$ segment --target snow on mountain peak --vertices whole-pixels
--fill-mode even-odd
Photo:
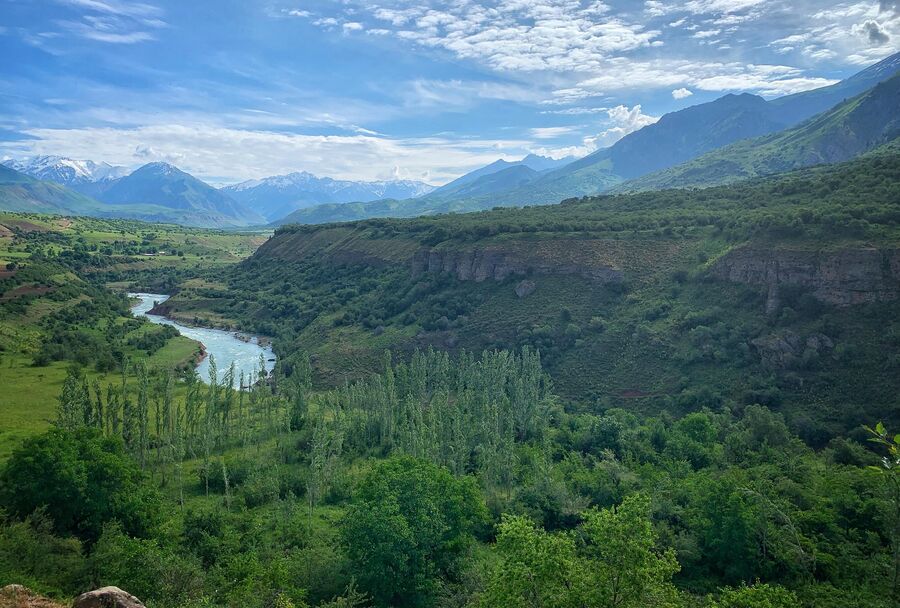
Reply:
[[[98,163],[88,160],[75,160],[60,156],[50,155],[42,155],[22,160],[13,159],[2,163],[11,168],[36,178],[52,181],[66,185],[74,185],[116,179],[127,174],[127,170],[123,167],[112,166],[107,163]]]

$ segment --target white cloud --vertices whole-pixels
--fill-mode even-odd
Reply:
[[[607,112],[609,108],[603,107],[575,107],[556,110],[545,110],[541,112],[542,114],[559,115],[565,115],[574,116],[596,114]]]
[[[519,72],[554,71],[587,71],[599,68],[603,59],[617,53],[626,52],[649,46],[656,42],[660,32],[609,14],[611,9],[606,3],[597,1],[584,5],[578,0],[499,0],[489,6],[470,0],[441,0],[434,3],[401,7],[362,3],[354,6],[354,14],[363,12],[378,22],[378,30],[386,30],[398,38],[425,47],[448,52],[459,58],[477,61],[495,69]],[[313,23],[325,28],[337,26],[341,19],[330,17],[315,19]]]
[[[770,0],[691,0],[687,2],[649,0],[644,3],[645,11],[651,16],[661,16],[676,13],[688,13],[696,15],[728,15],[752,9],[758,9]]]
[[[534,153],[558,159],[571,156],[578,157],[584,156],[599,149],[610,146],[626,135],[658,121],[659,117],[644,114],[641,105],[636,105],[630,108],[624,105],[604,109],[607,116],[603,130],[595,135],[590,135],[582,138],[581,144],[563,147],[534,147],[529,150]]]
[[[677,100],[684,99],[693,95],[693,92],[686,88],[682,87],[672,91],[672,97]]]
[[[438,80],[416,79],[396,88],[406,108],[447,108],[462,109],[471,107],[481,100],[500,100],[524,103],[537,103],[545,96],[540,90],[518,84],[489,81]]]
[[[777,96],[825,86],[837,82],[832,79],[807,76],[803,70],[788,66],[762,64],[758,65],[737,63],[700,63],[683,60],[633,61],[615,59],[608,62],[603,75],[580,81],[574,86],[554,91],[554,104],[568,104],[589,98],[621,93],[626,91],[667,87],[696,89],[719,92],[734,91],[750,91],[766,96]]]
[[[244,130],[205,124],[160,124],[133,128],[28,129],[24,132],[29,139],[0,143],[0,153],[19,158],[44,154],[55,154],[134,166],[155,160],[172,162],[203,179],[214,181],[251,179],[303,170],[336,178],[376,180],[390,178],[396,165],[413,175],[428,174],[434,184],[444,183],[465,172],[494,161],[499,157],[519,157],[527,151],[530,141],[521,139],[455,140],[440,137],[398,139],[359,134],[343,136],[298,134]]]
[[[60,4],[80,8],[95,12],[113,15],[137,18],[148,18],[157,17],[162,14],[162,10],[155,6],[143,3],[135,2],[121,2],[114,0],[56,0]]]
[[[80,21],[70,20],[58,20],[57,24],[68,32],[86,39],[115,44],[131,44],[153,40],[156,36],[146,28],[157,29],[168,25],[161,18],[163,13],[157,6],[137,2],[129,3],[113,0],[57,0],[58,3],[83,10]]]
[[[530,135],[536,139],[555,139],[564,135],[570,134],[576,131],[576,127],[541,127],[530,129]]]

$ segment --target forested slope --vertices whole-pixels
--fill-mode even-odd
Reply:
[[[735,407],[760,400],[784,412],[795,429],[817,445],[875,416],[896,416],[897,362],[882,353],[895,351],[900,329],[896,324],[900,263],[898,153],[893,147],[851,163],[702,191],[675,191],[567,200],[562,205],[408,220],[372,220],[360,223],[282,228],[230,277],[227,290],[186,290],[168,302],[173,315],[187,319],[207,311],[238,319],[250,330],[273,336],[289,370],[292,352],[311,352],[318,380],[335,384],[378,368],[381,350],[434,346],[448,349],[537,348],[559,391],[571,399],[651,412],[665,409],[685,412],[701,407]]]

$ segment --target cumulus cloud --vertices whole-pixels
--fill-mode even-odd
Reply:
[[[682,87],[672,91],[672,97],[677,100],[684,99],[693,95],[692,91],[686,88]]]
[[[659,31],[646,29],[642,24],[611,15],[609,5],[599,1],[584,4],[578,0],[501,0],[489,5],[478,2],[441,0],[430,5],[420,4],[407,6],[360,4],[353,12],[365,12],[380,24],[377,29],[391,33],[398,38],[424,47],[446,51],[459,58],[479,61],[495,69],[522,72],[545,71],[586,71],[599,68],[603,58],[619,53],[650,46],[658,42]],[[317,18],[312,23],[325,27],[334,27],[341,23],[339,18]]]
[[[859,26],[858,30],[866,37],[871,44],[880,45],[888,43],[891,38],[889,34],[883,26],[878,21],[872,20],[868,20]]]

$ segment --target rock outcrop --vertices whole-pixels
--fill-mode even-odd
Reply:
[[[76,598],[73,604],[73,608],[146,608],[140,600],[119,588],[113,586],[109,586],[82,594]]]
[[[534,292],[536,288],[536,285],[534,281],[524,280],[516,285],[515,291],[516,295],[520,298],[524,298],[528,296]]]
[[[795,286],[809,289],[812,296],[823,302],[842,307],[864,303],[894,300],[900,297],[900,249],[859,248],[828,251],[769,249],[747,246],[732,251],[715,263],[711,270],[713,276],[726,280],[765,287],[768,291],[767,310],[772,311],[779,307],[779,289],[784,286]]]
[[[834,350],[834,343],[828,336],[818,333],[812,334],[804,338],[795,332],[787,330],[782,332],[772,334],[752,340],[751,344],[755,347],[764,365],[770,369],[783,370],[792,368],[799,364],[807,363],[813,358],[817,358],[829,353]]]
[[[512,275],[525,275],[531,273],[541,275],[574,275],[589,279],[607,283],[618,283],[623,281],[623,274],[619,269],[598,265],[578,264],[544,257],[523,255],[518,251],[499,248],[485,248],[468,250],[421,250],[414,255],[411,263],[413,275],[417,276],[427,272],[447,272],[453,274],[458,280],[480,282],[490,279],[500,281]]]

